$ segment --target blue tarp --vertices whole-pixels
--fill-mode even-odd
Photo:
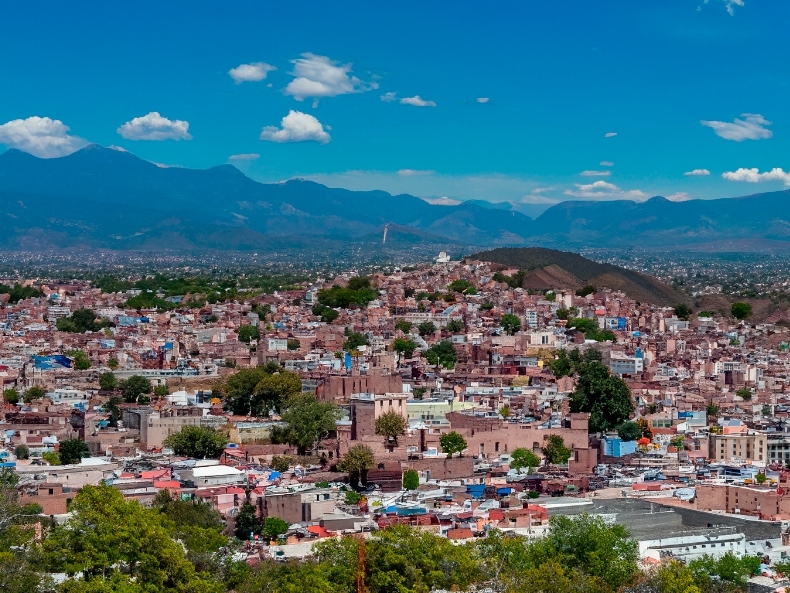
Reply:
[[[466,492],[474,498],[482,498],[485,491],[485,484],[476,484],[472,485],[466,485]]]
[[[31,358],[36,368],[46,370],[54,369],[57,365],[67,368],[71,368],[71,362],[69,358],[63,355],[41,356],[33,355]]]

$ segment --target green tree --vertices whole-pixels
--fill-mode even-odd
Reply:
[[[511,414],[511,410],[509,405],[505,404],[499,411],[499,414],[505,419],[509,418]]]
[[[86,457],[90,457],[90,450],[88,446],[85,442],[78,439],[67,439],[60,443],[58,452],[61,463],[65,465],[79,464],[81,459]]]
[[[696,582],[702,584],[703,591],[709,589],[711,583],[720,580],[728,584],[739,586],[744,586],[750,576],[759,574],[760,556],[736,556],[733,552],[729,551],[717,559],[710,555],[705,555],[688,563],[688,567],[694,575]]]
[[[251,401],[251,410],[257,415],[266,416],[272,408],[279,410],[287,399],[300,395],[302,391],[302,382],[298,374],[290,371],[279,370],[273,373],[265,375],[256,386]]]
[[[291,458],[287,456],[274,455],[269,465],[272,469],[281,473],[288,471],[292,464]]]
[[[14,405],[19,402],[19,392],[14,388],[10,388],[3,391],[2,394],[5,402],[9,404]]]
[[[540,466],[540,459],[532,450],[525,448],[517,448],[512,451],[510,466],[513,469],[519,470],[523,468],[536,468]]]
[[[118,360],[114,357],[110,357],[112,358],[108,359],[107,365],[111,370],[115,370],[118,368],[119,364]]]
[[[115,376],[112,372],[106,372],[99,375],[99,386],[101,390],[107,391],[111,391],[115,390],[118,384],[117,378]]]
[[[638,423],[629,421],[623,423],[617,427],[618,436],[624,441],[634,441],[638,439],[642,436],[642,429]]]
[[[706,408],[706,412],[708,416],[714,417],[718,417],[719,411],[719,406],[715,403],[710,401]]]
[[[747,387],[746,387],[739,389],[736,391],[736,395],[747,401],[751,400],[752,396],[752,392],[750,391],[752,390]]]
[[[374,467],[375,463],[375,459],[372,450],[367,445],[359,444],[350,448],[342,457],[337,466],[338,470],[349,473],[354,478],[360,481],[364,479],[366,472]]]
[[[266,366],[259,366],[254,368],[245,368],[239,369],[236,373],[229,376],[224,382],[221,389],[224,393],[224,405],[225,409],[231,411],[235,414],[240,415],[249,415],[258,414],[252,411],[252,400],[256,387],[264,377],[272,373]]]
[[[109,398],[104,407],[106,412],[110,414],[109,422],[109,426],[113,427],[117,427],[118,420],[122,419],[122,414],[120,409],[119,404],[122,403],[122,399],[116,396],[114,396]]]
[[[436,327],[434,323],[429,321],[423,321],[418,326],[418,331],[419,335],[424,337],[429,335],[433,335],[436,331]]]
[[[346,328],[345,333],[346,339],[343,345],[344,350],[349,352],[358,350],[360,346],[369,344],[367,336],[363,334],[355,332]]]
[[[458,333],[463,331],[465,326],[463,320],[457,319],[453,319],[448,322],[446,326],[446,330],[451,333]]]
[[[375,421],[375,432],[380,435],[397,440],[397,437],[405,433],[408,427],[408,423],[402,415],[393,410],[380,415]]]
[[[402,480],[402,485],[405,490],[415,490],[419,488],[419,473],[415,470],[409,469],[404,472]]]
[[[164,397],[168,395],[169,395],[169,388],[165,385],[157,385],[154,389],[154,395],[157,397]]]
[[[408,334],[411,330],[412,324],[405,320],[401,319],[395,322],[395,329],[402,331],[404,334]]]
[[[261,532],[263,536],[270,540],[275,540],[288,532],[289,527],[288,523],[281,519],[276,517],[267,517],[263,523],[263,527]]]
[[[452,458],[453,455],[457,453],[461,457],[463,451],[467,446],[467,442],[461,434],[455,431],[452,431],[441,435],[439,441],[443,452],[446,453],[448,458]]]
[[[210,458],[218,458],[222,453],[228,440],[213,429],[200,426],[184,426],[181,430],[168,436],[163,443],[172,449],[176,455],[203,459]]]
[[[590,432],[598,432],[611,430],[629,418],[634,409],[630,390],[625,382],[620,378],[611,374],[608,368],[599,362],[592,362],[581,365],[575,391],[571,394],[571,412],[590,412]]]
[[[83,350],[69,350],[67,354],[72,360],[72,367],[78,370],[86,370],[91,367],[91,363],[90,359]]]
[[[417,347],[417,344],[411,340],[407,338],[399,338],[394,339],[392,346],[394,351],[397,352],[406,358],[411,358],[413,355]]]
[[[300,394],[289,397],[281,414],[281,419],[285,426],[272,429],[272,439],[277,442],[284,443],[297,447],[299,455],[305,455],[307,451],[313,448],[331,431],[336,430],[336,422],[339,417],[339,409],[334,403],[319,401],[313,394]]]
[[[255,507],[248,502],[244,502],[241,507],[235,521],[235,528],[234,532],[236,537],[241,540],[246,540],[251,539],[251,535],[260,535],[263,528],[262,524],[256,513]]]
[[[522,326],[521,321],[518,316],[511,314],[503,314],[500,321],[500,325],[507,335],[514,335],[516,332],[521,330]]]
[[[731,312],[734,317],[740,320],[742,320],[752,316],[752,306],[747,303],[737,302],[732,304],[731,308]]]
[[[596,292],[596,287],[592,285],[587,285],[582,288],[575,291],[577,296],[584,297],[588,295]]]
[[[239,341],[249,344],[253,340],[258,341],[260,338],[260,334],[259,330],[257,326],[247,325],[242,325],[238,331],[238,337]]]
[[[450,283],[447,287],[449,291],[454,292],[463,293],[473,286],[470,282],[464,279],[459,279]]]
[[[27,445],[20,445],[15,448],[15,456],[19,459],[26,460],[24,459],[29,459],[30,453],[29,449]]]
[[[31,403],[32,401],[40,399],[46,396],[46,390],[39,386],[34,386],[27,389],[23,395],[23,399],[25,403]]]
[[[56,320],[56,328],[60,331],[75,333],[84,333],[88,331],[95,332],[111,325],[110,320],[103,319],[97,322],[97,315],[93,310],[86,308],[75,310],[69,317],[60,318]]]
[[[48,451],[43,453],[42,454],[42,459],[50,465],[56,466],[61,465],[60,458],[58,452],[52,451]]]
[[[766,482],[767,478],[766,474],[761,472],[755,475],[755,480],[758,484],[762,484]]]
[[[684,303],[679,303],[674,306],[674,312],[677,317],[681,319],[688,319],[691,314],[691,308]]]
[[[147,394],[151,393],[153,388],[150,380],[145,377],[138,375],[134,375],[123,381],[119,382],[118,386],[121,391],[124,401],[128,403],[138,403],[142,404],[148,402]]]
[[[430,365],[440,365],[444,368],[451,369],[454,367],[457,357],[455,350],[451,342],[446,341],[441,341],[432,346],[424,352],[424,356]]]
[[[558,435],[550,435],[547,444],[542,450],[549,463],[556,464],[563,464],[567,463],[572,453],[570,449],[565,446],[564,439]]]
[[[301,346],[301,344],[299,340],[295,338],[289,338],[287,341],[287,349],[290,351],[298,350]]]
[[[137,501],[125,501],[120,491],[109,486],[88,486],[82,487],[70,506],[70,516],[66,523],[53,529],[43,544],[47,569],[73,576],[81,572],[82,580],[91,587],[82,591],[139,591],[219,593],[220,587],[208,574],[198,573],[189,561],[181,544],[173,538],[174,526],[159,510],[143,508]]]

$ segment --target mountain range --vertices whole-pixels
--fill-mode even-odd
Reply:
[[[631,246],[723,249],[737,243],[790,249],[790,190],[738,198],[673,202],[657,196],[644,202],[622,201],[599,202],[567,201],[553,206],[534,219],[512,209],[475,200],[453,206],[435,205],[412,195],[392,195],[383,191],[350,191],[303,180],[267,184],[254,181],[230,164],[203,170],[161,167],[122,150],[91,145],[62,158],[44,159],[13,149],[0,154],[0,202],[5,216],[4,233],[0,234],[0,247],[7,249],[31,249],[57,247],[128,249],[311,249],[325,242],[382,244],[386,227],[388,245],[447,244],[474,246],[626,247]]]

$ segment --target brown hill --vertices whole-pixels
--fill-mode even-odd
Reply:
[[[671,306],[680,302],[689,303],[688,296],[652,277],[614,265],[595,262],[575,253],[541,248],[500,248],[471,255],[466,259],[495,263],[512,268],[517,268],[526,272],[522,286],[529,289],[576,289],[588,285],[620,291],[638,302],[647,302],[662,306]]]

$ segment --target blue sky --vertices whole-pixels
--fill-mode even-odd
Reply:
[[[645,199],[658,194],[678,199],[727,197],[790,188],[790,35],[790,1],[697,0],[522,2],[397,2],[206,3],[6,2],[1,9],[5,32],[0,39],[0,147],[18,147],[43,156],[58,156],[89,142],[119,146],[158,164],[203,168],[231,162],[257,180],[273,182],[301,176],[341,187],[405,192],[449,203],[472,198],[512,202],[530,214],[564,199]]]

